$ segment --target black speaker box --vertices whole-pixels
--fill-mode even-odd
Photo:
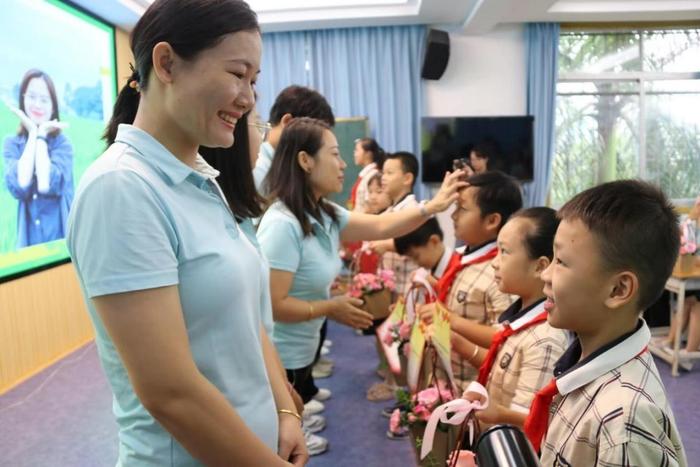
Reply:
[[[425,79],[437,80],[441,78],[447,66],[449,60],[450,46],[449,36],[447,32],[442,30],[430,29],[427,38],[425,50],[425,55],[421,73],[421,77]]]

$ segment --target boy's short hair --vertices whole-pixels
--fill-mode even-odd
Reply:
[[[437,235],[442,241],[443,237],[443,233],[436,218],[430,218],[421,226],[408,234],[394,239],[395,248],[397,253],[405,256],[411,248],[425,246],[432,235]]]
[[[488,159],[491,161],[495,161],[498,157],[500,153],[499,147],[496,141],[492,139],[488,138],[481,141],[473,147],[472,151],[476,154],[476,156],[482,159]]]
[[[391,159],[396,159],[400,161],[403,173],[409,173],[413,174],[413,178],[412,189],[414,187],[418,177],[419,167],[418,161],[415,155],[409,152],[405,151],[397,151],[399,152],[390,153],[386,154],[385,161]]]
[[[475,198],[476,203],[480,209],[482,218],[489,214],[498,213],[501,217],[501,222],[498,230],[506,223],[512,214],[522,208],[522,196],[520,187],[516,180],[502,172],[498,171],[488,171],[470,177],[466,180],[469,184],[469,187],[474,187],[478,188]]]
[[[637,275],[639,282],[638,306],[642,311],[655,302],[663,292],[666,280],[670,276],[680,248],[680,234],[677,216],[672,205],[661,190],[649,183],[636,180],[622,180],[605,183],[584,191],[575,196],[560,209],[559,217],[565,221],[579,220],[588,228],[596,239],[600,249],[600,257],[605,268],[612,271],[619,270],[631,270]]]
[[[335,120],[333,112],[326,99],[321,94],[314,90],[303,86],[295,85],[291,85],[282,90],[278,95],[270,110],[269,123],[274,126],[279,124],[282,118],[286,114],[290,114],[293,118],[302,117],[308,117],[323,121],[331,127],[335,126]]]

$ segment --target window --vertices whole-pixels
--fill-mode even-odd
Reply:
[[[550,205],[560,206],[578,192],[603,182],[625,178],[641,178],[658,184],[669,197],[676,199],[695,198],[700,192],[700,29],[646,30],[623,32],[561,33],[559,47],[559,76],[556,105],[556,141],[552,172]]]

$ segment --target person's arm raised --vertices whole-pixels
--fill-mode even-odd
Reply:
[[[392,238],[407,234],[420,226],[431,216],[447,209],[458,197],[458,191],[467,186],[467,182],[461,181],[463,174],[462,170],[446,174],[440,189],[432,199],[421,205],[379,215],[374,215],[356,212],[351,212],[348,223],[341,233],[341,241],[378,240]]]
[[[290,464],[282,460],[253,433],[222,393],[201,374],[196,366],[191,353],[177,286],[167,286],[158,288],[101,296],[93,298],[95,306],[124,364],[135,392],[144,406],[161,425],[178,440],[193,457],[209,466],[282,466]]]

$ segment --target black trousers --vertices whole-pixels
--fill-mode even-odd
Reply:
[[[287,378],[294,388],[299,394],[305,404],[311,400],[318,392],[318,389],[315,384],[312,374],[313,363],[305,367],[298,369],[291,370],[287,369],[286,372]]]
[[[318,389],[313,378],[312,372],[314,364],[319,361],[322,346],[327,333],[327,320],[325,320],[320,331],[320,341],[312,364],[299,369],[286,369],[287,378],[294,388],[300,395],[304,403],[308,402],[318,393]]]

